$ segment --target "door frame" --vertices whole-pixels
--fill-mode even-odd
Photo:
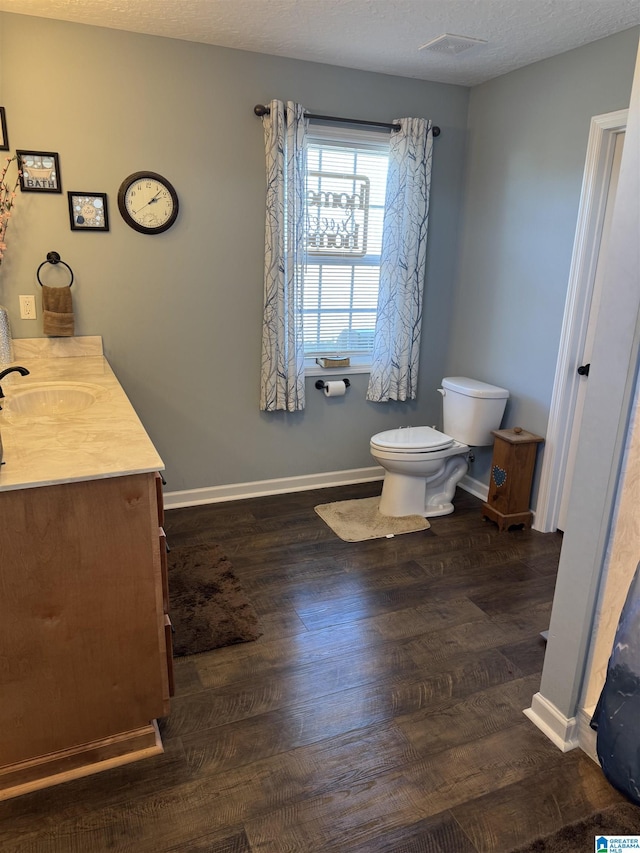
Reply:
[[[578,429],[580,425],[573,423],[579,380],[577,368],[581,361],[588,326],[591,301],[598,261],[612,164],[617,135],[627,129],[628,108],[593,117],[591,121],[577,223],[553,390],[533,528],[541,532],[551,532],[556,530],[565,477],[567,456],[574,428]]]

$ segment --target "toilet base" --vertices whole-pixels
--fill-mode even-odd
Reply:
[[[425,479],[386,471],[378,510],[381,515],[392,517],[402,517],[412,515],[419,515],[423,516],[425,507]]]
[[[442,516],[450,514],[454,511],[454,504],[450,502],[434,506],[427,507],[423,515],[426,518]]]
[[[468,470],[468,463],[466,455],[456,455],[448,458],[437,474],[429,476],[418,476],[386,470],[379,507],[379,513],[392,517],[401,517],[411,515],[419,515],[425,518],[443,516],[451,513],[455,510],[452,501],[457,485]]]

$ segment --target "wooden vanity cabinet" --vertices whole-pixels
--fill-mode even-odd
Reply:
[[[0,492],[0,799],[163,751],[155,720],[169,711],[169,681],[165,618],[168,603],[161,551],[161,496],[154,473],[140,474]]]

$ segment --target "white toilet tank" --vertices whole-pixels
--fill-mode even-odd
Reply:
[[[442,388],[438,389],[443,396],[443,431],[462,443],[472,446],[483,446],[492,445],[494,438],[490,431],[499,429],[509,394],[508,390],[467,377],[447,377],[442,380]]]

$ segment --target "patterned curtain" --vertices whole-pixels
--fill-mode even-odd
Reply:
[[[305,239],[306,122],[303,107],[298,104],[274,100],[270,104],[270,113],[263,117],[266,154],[267,190],[265,241],[264,313],[263,323],[260,409],[264,411],[286,410],[293,411],[304,409],[305,402],[303,339],[302,291],[305,256]]]
[[[381,260],[380,285],[372,364],[366,399],[376,402],[415,399],[417,391],[418,367],[422,318],[422,303],[425,273],[428,216],[433,140],[430,121],[416,118],[400,119],[400,130],[391,134],[389,162]]]

